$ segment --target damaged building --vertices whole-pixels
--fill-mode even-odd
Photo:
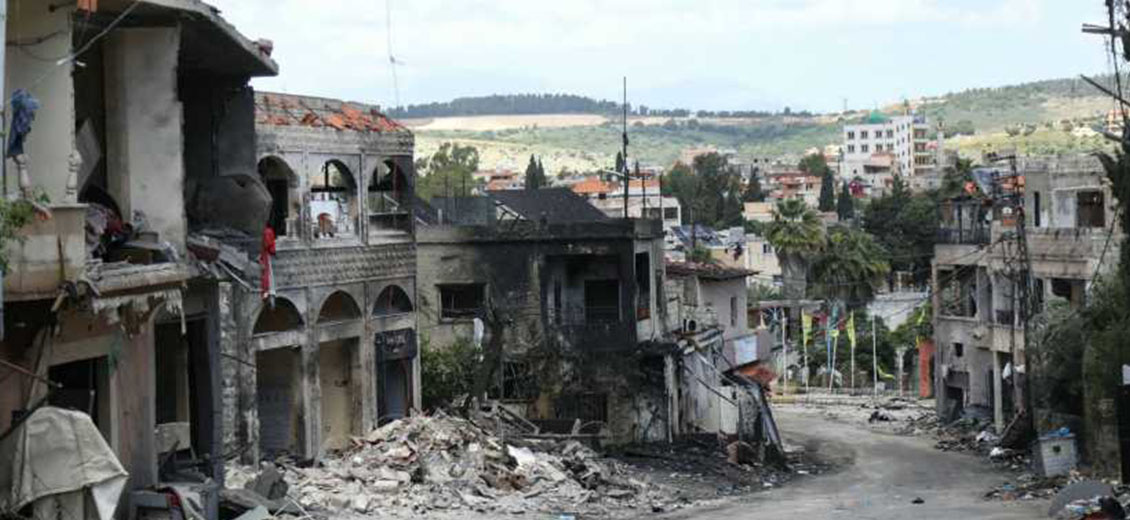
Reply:
[[[617,440],[669,440],[670,406],[665,391],[667,378],[673,375],[665,335],[668,319],[664,289],[663,234],[659,221],[610,219],[568,189],[550,189],[490,192],[484,197],[432,202],[453,223],[421,226],[418,232],[419,312],[423,348],[444,348],[458,341],[504,344],[500,387],[491,391],[506,407],[547,431],[570,432],[578,421],[583,432],[602,432]]]
[[[1033,316],[1055,299],[1077,309],[1083,305],[1095,276],[1116,266],[1121,233],[1115,226],[1116,204],[1100,162],[1095,157],[1062,157],[1058,158],[1020,158],[1015,161],[1015,176],[1007,162],[994,169],[986,169],[978,180],[979,193],[949,200],[941,206],[941,228],[933,266],[933,290],[935,350],[932,369],[938,413],[945,417],[956,417],[967,409],[978,409],[991,418],[999,430],[1011,418],[1022,402],[1025,359],[1024,322],[1031,317],[1022,315],[1020,279],[1031,266]],[[1026,261],[1017,236],[1019,214],[1024,218]],[[1004,191],[1005,198],[992,195]]]
[[[350,438],[419,408],[420,386],[416,349],[414,224],[411,212],[414,195],[413,134],[371,106],[321,98],[259,92],[253,99],[255,141],[252,178],[231,178],[201,188],[196,203],[201,212],[195,235],[197,247],[235,253],[239,265],[229,264],[222,253],[213,265],[223,299],[224,415],[227,450],[240,452],[245,463],[286,454],[301,459],[318,459],[329,451],[347,448]],[[248,212],[252,200],[260,211]]]
[[[50,2],[16,0],[8,1],[5,100],[13,100],[13,119],[24,122],[19,142],[10,140],[2,183],[6,198],[20,196],[7,210],[30,204],[36,215],[5,247],[8,264],[4,281],[4,333],[1,351],[0,431],[6,431],[50,406],[76,410],[90,418],[128,476],[118,510],[124,517],[146,503],[147,491],[173,481],[195,481],[205,509],[215,512],[217,486],[222,486],[224,455],[221,384],[219,292],[201,273],[188,245],[196,188],[215,179],[254,175],[255,132],[250,78],[278,73],[267,46],[248,40],[220,17],[215,9],[197,0],[153,1]],[[51,498],[31,494],[2,504],[16,509]],[[70,503],[69,517],[84,518],[83,500]],[[93,485],[88,474],[77,474],[71,490]],[[64,473],[36,477],[64,478]]]
[[[732,371],[739,363],[735,350],[750,361],[758,355],[747,324],[745,280],[749,271],[715,266],[665,263],[664,237],[659,220],[608,218],[568,189],[546,189],[488,192],[482,197],[432,200],[434,219],[418,230],[419,308],[422,349],[442,349],[463,341],[487,352],[500,346],[499,377],[487,396],[534,425],[540,433],[589,435],[610,443],[665,441],[692,434],[737,434],[740,413],[758,418],[762,393],[739,390],[730,385],[746,380]]]

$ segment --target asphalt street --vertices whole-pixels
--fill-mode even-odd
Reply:
[[[988,489],[1009,479],[973,455],[935,450],[930,437],[907,437],[875,432],[862,427],[828,419],[817,414],[790,407],[780,407],[774,412],[787,443],[800,445],[838,466],[836,470],[822,475],[804,476],[780,488],[763,492],[711,509],[686,510],[657,518],[709,520],[770,519],[872,519],[876,520],[977,519],[1046,519],[1047,501],[988,501],[982,497]]]

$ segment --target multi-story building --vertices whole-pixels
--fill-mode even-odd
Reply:
[[[842,158],[840,173],[842,178],[851,179],[857,176],[864,176],[868,165],[873,163],[872,157],[876,154],[890,154],[893,158],[894,174],[912,177],[922,170],[931,169],[936,161],[935,152],[930,148],[929,127],[924,116],[914,115],[886,116],[877,111],[873,111],[860,122],[843,125]]]
[[[628,218],[643,218],[657,220],[661,220],[665,231],[681,224],[682,212],[681,205],[676,197],[662,195],[659,180],[632,180],[629,185],[627,200],[627,206]],[[625,202],[623,183],[611,185],[611,191],[603,195],[589,198],[590,203],[612,218],[623,218]]]
[[[462,204],[468,212],[486,212],[486,216],[461,216],[447,224],[421,226],[418,231],[419,295],[420,325],[427,339],[424,348],[443,349],[459,341],[501,344],[502,359],[501,387],[491,392],[509,409],[539,425],[545,431],[570,430],[575,423],[598,429],[616,441],[669,440],[674,428],[674,394],[669,391],[674,350],[666,339],[670,326],[665,283],[662,231],[658,220],[610,219],[566,188],[492,192],[493,204]]]
[[[1017,239],[1016,204],[984,197],[964,197],[943,203],[941,232],[935,250],[932,287],[936,352],[933,373],[939,414],[953,418],[965,408],[978,407],[991,413],[999,429],[1022,401],[1021,384],[1016,383],[1017,368],[1025,365],[1023,316],[1017,311],[1022,266]],[[1095,275],[1112,269],[1117,263],[1122,232],[1115,227],[1115,203],[1098,160],[1092,157],[1017,159],[1016,170],[1024,178],[1022,197],[1026,242],[1037,312],[1050,300],[1058,299],[1076,307],[1082,305]],[[985,185],[992,191],[1017,185],[1008,165],[1001,166],[997,183]]]
[[[6,101],[23,92],[7,112],[29,125],[22,132],[22,150],[12,146],[2,185],[9,209],[30,205],[38,215],[4,245],[8,261],[4,283],[4,332],[0,356],[7,364],[0,369],[0,431],[6,431],[43,405],[71,408],[88,415],[129,476],[118,510],[126,518],[142,489],[179,479],[166,454],[175,449],[193,453],[205,512],[215,519],[218,487],[223,485],[226,429],[222,414],[225,364],[221,356],[221,292],[198,268],[203,262],[190,245],[190,231],[205,220],[235,229],[266,215],[262,189],[249,174],[255,170],[254,98],[248,79],[278,73],[267,46],[249,41],[202,1],[164,1],[51,3],[34,0],[8,0],[8,51],[4,69]],[[23,507],[6,500],[15,495],[36,503],[63,489],[81,491],[99,469],[75,467],[73,474],[41,475],[54,485],[4,490],[5,506]],[[68,509],[51,510],[51,516],[96,517],[81,495]],[[50,447],[62,461],[78,442]],[[156,432],[172,432],[181,442],[169,448]],[[220,199],[207,189],[218,184],[228,188]],[[262,222],[244,226],[249,231],[261,231]],[[30,450],[22,441],[4,447]],[[117,492],[98,501],[117,500]],[[15,460],[8,451],[0,459]]]
[[[255,97],[257,181],[265,185],[269,212],[263,223],[275,239],[261,239],[262,229],[249,237],[203,229],[200,233],[254,255],[260,263],[240,275],[247,283],[230,285],[230,314],[224,325],[231,335],[221,344],[226,358],[243,361],[232,364],[225,376],[238,383],[224,397],[225,409],[238,411],[232,419],[230,442],[242,449],[247,462],[284,453],[317,460],[328,450],[346,447],[350,439],[385,421],[405,416],[420,405],[419,361],[416,352],[416,291],[413,204],[415,183],[412,133],[371,106],[331,99],[260,92]]]

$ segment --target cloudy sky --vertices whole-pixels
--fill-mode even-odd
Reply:
[[[630,101],[650,106],[701,109],[778,109],[839,110],[846,99],[851,107],[866,108],[911,96],[1108,71],[1101,38],[1080,34],[1081,23],[1103,21],[1103,0],[367,0],[210,0],[245,36],[273,39],[281,73],[277,78],[255,80],[257,89],[330,96],[385,105],[410,104],[497,93],[562,92],[618,100],[622,75],[628,76]],[[395,90],[388,55],[386,4],[391,16],[392,51],[398,61],[399,88]]]

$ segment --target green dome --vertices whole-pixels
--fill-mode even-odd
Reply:
[[[864,118],[863,123],[868,124],[881,124],[889,122],[889,119],[878,110],[872,110],[869,115]]]

